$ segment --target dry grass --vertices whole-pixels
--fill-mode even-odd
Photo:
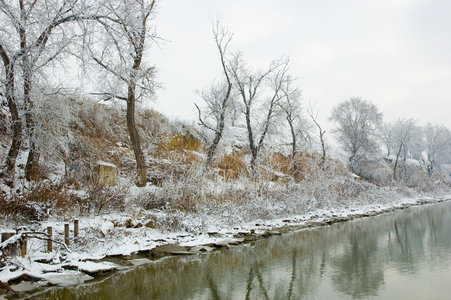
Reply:
[[[266,158],[266,163],[270,165],[271,166],[273,170],[286,174],[293,174],[294,171],[291,157],[282,154],[282,153],[277,152],[271,154],[267,157]]]
[[[153,139],[161,137],[161,134],[165,132],[168,127],[169,129],[169,122],[164,116],[157,112],[151,109],[149,109],[139,113],[138,124],[138,129],[142,130],[143,136],[147,136]]]
[[[176,163],[186,165],[197,165],[203,163],[203,158],[198,152],[205,151],[201,140],[190,133],[180,134],[176,134],[172,133],[170,134],[162,135],[160,142],[156,144],[156,148],[154,152],[154,155],[160,158],[168,159]]]
[[[10,197],[1,199],[0,214],[13,220],[22,221],[30,221],[41,220],[47,218],[50,209],[56,209],[65,210],[69,207],[73,207],[75,201],[73,197],[67,192],[62,184],[55,184],[42,181],[34,184],[26,190],[21,193],[15,193]]]
[[[302,152],[296,156],[296,160],[298,167],[298,176],[297,180],[304,180],[319,170],[318,164],[319,162],[319,155],[315,155],[314,153]]]
[[[88,190],[88,196],[85,202],[86,203],[85,207],[90,211],[94,210],[95,213],[99,213],[103,210],[123,210],[124,208],[125,198],[127,194],[128,189],[124,187],[119,187],[101,186],[92,184]]]
[[[72,201],[70,193],[66,189],[63,184],[59,184],[49,183],[42,181],[32,185],[28,190],[24,192],[23,196],[23,200],[27,202],[39,203],[48,204],[56,208],[64,208],[70,206]]]
[[[232,204],[239,205],[245,202],[251,198],[250,190],[246,188],[239,188],[235,186],[231,185],[227,185],[227,186],[215,191],[209,191],[205,193],[205,197],[210,204],[217,205]]]
[[[46,181],[42,181],[34,184],[26,190],[19,194],[14,194],[9,198],[2,196],[0,199],[0,215],[18,221],[29,221],[42,220],[48,217],[48,213],[64,216],[73,216],[82,214],[99,213],[103,210],[109,209],[116,210],[123,209],[125,196],[127,195],[127,189],[119,187],[103,187],[91,184],[88,188],[87,196],[81,197],[74,193],[69,191],[68,185],[73,185],[73,181],[69,181],[60,183],[54,183]]]
[[[224,155],[218,158],[212,167],[220,169],[218,174],[226,180],[235,180],[242,176],[249,176],[249,172],[247,166],[245,158],[245,152],[232,152],[234,153]]]
[[[2,219],[8,219],[21,222],[25,221],[42,220],[49,216],[43,208],[23,200],[16,197],[9,199],[3,196],[0,196],[0,215]]]
[[[191,134],[187,133],[186,135],[180,134],[170,134],[164,137],[163,141],[158,144],[157,152],[162,154],[166,154],[171,151],[198,151],[202,150],[202,142]]]

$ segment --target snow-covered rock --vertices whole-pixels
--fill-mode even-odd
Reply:
[[[96,164],[95,169],[95,178],[98,184],[104,186],[115,186],[117,182],[117,179],[118,169],[116,165],[106,162],[102,161],[98,161]]]

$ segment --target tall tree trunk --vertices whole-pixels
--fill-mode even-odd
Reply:
[[[296,160],[296,149],[297,145],[296,136],[292,120],[289,119],[291,118],[287,118],[290,129],[291,134],[292,138],[292,149],[291,158],[293,170],[293,175],[296,180],[298,179],[299,175],[299,169]]]
[[[218,127],[215,132],[215,136],[213,141],[209,148],[205,168],[207,171],[211,167],[216,149],[222,137],[225,125],[225,119],[227,107],[232,89],[232,85],[226,65],[224,54],[225,53],[228,43],[227,41],[225,45],[221,44],[221,38],[218,38],[219,28],[218,28],[215,34],[216,45],[217,45],[220,55],[221,64],[227,83],[227,91],[221,105],[221,112]],[[230,42],[231,36],[229,40]]]
[[[6,167],[7,177],[11,186],[14,185],[15,169],[15,165],[17,157],[19,153],[20,147],[22,143],[22,122],[19,116],[14,91],[15,87],[14,80],[14,67],[9,64],[7,72],[7,79],[6,96],[13,124],[13,133],[12,142],[7,156],[6,163]]]
[[[309,111],[308,109],[308,114],[309,114],[312,120],[318,128],[319,134],[322,150],[322,157],[321,157],[319,165],[322,170],[324,170],[325,166],[326,156],[326,150],[324,138],[324,133],[325,135],[326,131],[323,131],[315,116],[314,115],[313,110],[311,107]],[[350,165],[354,158],[354,155],[352,155],[349,159]]]
[[[254,141],[252,128],[250,116],[250,109],[247,103],[246,106],[245,111],[245,115],[246,123],[248,134],[249,146],[251,154],[251,169],[252,175],[255,179],[256,178],[258,173],[257,170],[257,160],[258,150],[256,146],[255,145]]]
[[[35,127],[36,125],[34,116],[35,114],[33,102],[31,98],[33,74],[32,64],[30,54],[27,49],[27,33],[26,29],[27,19],[27,14],[24,2],[23,0],[19,0],[20,14],[19,32],[20,44],[20,50],[22,54],[23,85],[23,90],[24,104],[26,108],[25,118],[26,132],[28,137],[29,147],[29,152],[25,169],[25,177],[28,181],[40,179],[39,164],[39,159],[40,155],[36,146],[35,139]]]
[[[326,131],[322,131],[322,129],[320,129],[320,139],[322,150],[322,154],[320,162],[320,168],[324,170],[325,169],[326,155],[326,150],[324,138],[324,135]]]
[[[429,164],[427,164],[426,168],[429,179],[430,178],[432,177],[433,169],[434,171],[434,166],[433,162],[429,160]]]
[[[141,147],[139,134],[136,128],[135,116],[136,90],[136,86],[134,83],[130,83],[128,86],[127,113],[126,111],[127,126],[135,157],[137,164],[137,179],[136,184],[138,187],[142,187],[146,186],[147,178],[147,168],[144,154]]]
[[[219,127],[215,132],[215,136],[208,150],[207,159],[205,165],[205,170],[209,170],[213,162],[214,155],[216,151],[216,149],[221,139],[223,134],[224,124],[224,120],[221,120],[221,124],[220,122]]]
[[[42,178],[40,170],[39,165],[40,154],[33,140],[30,138],[29,152],[25,169],[25,178],[29,181],[37,181]]]
[[[402,148],[403,148],[403,145],[401,144],[397,153],[395,162],[394,167],[393,176],[394,180],[397,180],[397,176],[396,175],[397,171],[397,167]]]
[[[39,161],[40,155],[39,150],[36,145],[35,138],[35,131],[36,127],[34,105],[31,97],[32,79],[32,75],[30,70],[24,70],[24,101],[26,106],[25,121],[27,132],[29,144],[29,151],[26,165],[25,170],[25,178],[29,181],[36,181],[40,179],[41,175],[39,167]],[[25,69],[30,67],[26,65],[28,60],[24,59]]]
[[[11,115],[12,121],[12,127],[13,131],[12,142],[7,156],[5,165],[6,169],[7,185],[14,186],[15,168],[16,160],[19,152],[22,141],[22,122],[19,116],[18,110],[16,102],[15,91],[15,80],[14,67],[2,45],[0,43],[0,56],[2,59],[5,69],[6,80],[5,85],[5,95],[8,103],[8,107]]]

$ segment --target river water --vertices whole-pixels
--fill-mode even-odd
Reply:
[[[69,288],[53,288],[36,297],[36,299],[313,299],[451,299],[451,202],[420,206],[392,213],[319,228],[299,231],[269,238],[207,254],[181,257],[170,257],[124,272],[120,272],[92,283]]]

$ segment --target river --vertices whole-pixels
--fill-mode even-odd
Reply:
[[[318,228],[293,232],[206,254],[178,257],[167,257],[143,266],[109,276],[83,285],[66,288],[50,288],[35,296],[34,299],[312,299],[451,299],[451,202],[419,206],[391,213]]]

